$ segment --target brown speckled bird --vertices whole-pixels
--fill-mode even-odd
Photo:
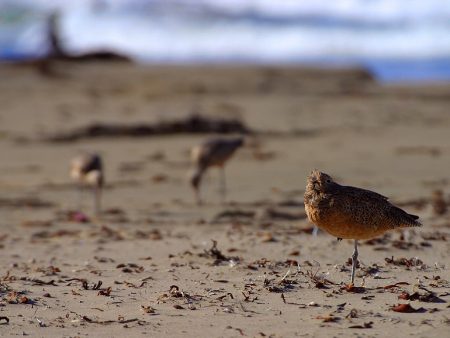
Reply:
[[[357,243],[358,239],[369,239],[380,235],[389,230],[407,227],[418,227],[423,225],[418,221],[418,216],[409,214],[389,202],[387,197],[371,191],[355,187],[339,185],[328,175],[317,170],[313,170],[307,179],[307,184],[304,199],[305,209],[310,221],[339,239],[354,239],[354,251],[352,257],[352,263],[351,284],[354,280],[358,254]]]
[[[239,148],[243,145],[244,141],[243,137],[228,138],[218,137],[216,138],[212,138],[207,140],[201,144],[192,148],[191,153],[191,159],[194,164],[195,168],[191,178],[191,184],[194,189],[196,198],[198,204],[201,204],[200,191],[200,186],[201,180],[204,174],[209,167],[218,166],[221,170],[221,189],[222,199],[225,200],[226,190],[226,186],[224,166],[225,164],[235,152]]]
[[[80,201],[81,199],[81,191],[84,186],[91,186],[94,190],[94,206],[96,215],[99,216],[101,211],[100,201],[101,203],[101,191],[103,187],[104,181],[103,164],[100,155],[93,153],[89,153],[85,152],[73,158],[71,162],[70,173],[71,178],[78,182],[80,191]]]

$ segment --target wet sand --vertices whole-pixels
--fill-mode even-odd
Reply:
[[[362,71],[261,67],[147,67],[121,63],[55,63],[48,77],[31,66],[0,66],[0,92],[0,216],[1,315],[0,336],[28,335],[34,337],[136,337],[142,335],[169,337],[264,337],[395,336],[438,337],[447,335],[450,322],[450,274],[449,265],[450,211],[438,212],[439,202],[433,201],[433,191],[442,190],[441,208],[450,205],[449,177],[450,157],[450,85],[379,85]],[[378,239],[361,243],[356,288],[348,289],[352,241],[340,241],[321,231],[315,239],[304,212],[303,198],[306,176],[314,167],[328,173],[341,183],[375,190],[422,219],[423,228],[391,233]],[[237,152],[227,167],[228,203],[220,203],[218,171],[211,170],[203,186],[204,206],[197,206],[187,180],[189,169],[189,148],[205,138],[206,134],[178,133],[148,137],[105,137],[80,139],[74,142],[49,142],[48,137],[99,123],[122,125],[182,120],[194,114],[209,118],[238,119],[251,129],[246,146]],[[97,150],[105,159],[106,175],[103,219],[80,223],[70,215],[77,207],[77,190],[68,177],[69,160],[80,150]],[[93,197],[86,190],[81,211],[91,218]],[[410,304],[413,309],[401,307],[399,312],[393,310],[398,304]]]

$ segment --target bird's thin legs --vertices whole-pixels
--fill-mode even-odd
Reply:
[[[200,194],[200,189],[198,188],[194,188],[194,190],[196,202],[198,206],[202,205],[202,200]]]
[[[82,208],[83,193],[84,187],[82,186],[84,185],[78,184],[77,193],[77,210],[80,211],[82,210]]]
[[[222,203],[224,203],[226,199],[226,183],[225,170],[223,166],[221,168],[221,193]]]
[[[354,243],[354,251],[352,255],[352,266],[351,279],[351,283],[354,284],[354,281],[357,264],[358,253],[357,244],[357,240],[355,240]]]
[[[315,237],[317,237],[319,230],[319,228],[318,227],[314,225],[313,232],[312,230],[312,235]]]
[[[102,188],[100,187],[95,187],[94,190],[94,205],[95,213],[96,217],[99,217],[101,213],[101,202]]]

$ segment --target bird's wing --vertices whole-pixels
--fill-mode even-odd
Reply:
[[[392,227],[403,226],[421,226],[420,222],[418,221],[419,217],[415,215],[410,214],[389,202],[387,197],[369,190],[359,188],[346,186],[341,192],[345,197],[346,203],[353,203],[366,206],[367,212],[375,218],[382,217],[392,220]]]
[[[226,148],[224,142],[220,140],[213,139],[204,143],[202,147],[201,146],[201,150],[199,158],[199,163],[203,166],[208,166],[219,160],[222,156],[223,150]]]
[[[378,201],[382,200],[387,201],[388,197],[385,196],[370,190],[349,186],[342,186],[342,191],[346,194],[348,194],[358,199],[369,200],[367,201],[374,200],[378,200]]]
[[[102,165],[101,160],[99,156],[94,154],[95,155],[87,155],[83,156],[83,158],[81,162],[80,168],[82,173],[87,173],[94,170],[100,170],[102,169]]]

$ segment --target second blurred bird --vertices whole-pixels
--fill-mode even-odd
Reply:
[[[95,153],[84,152],[73,158],[71,162],[70,173],[71,178],[78,182],[79,188],[79,206],[81,206],[81,194],[84,186],[92,187],[94,194],[94,208],[96,216],[99,217],[101,213],[101,196],[104,183],[104,174],[101,156]]]
[[[221,189],[222,201],[225,201],[226,195],[226,182],[224,166],[226,162],[230,159],[237,149],[244,145],[244,139],[241,137],[227,138],[221,137],[217,137],[215,138],[211,138],[198,145],[193,147],[191,151],[191,159],[194,165],[194,170],[190,182],[194,190],[197,203],[201,205],[202,201],[200,194],[200,185],[203,176],[209,167],[218,166],[221,170]]]

